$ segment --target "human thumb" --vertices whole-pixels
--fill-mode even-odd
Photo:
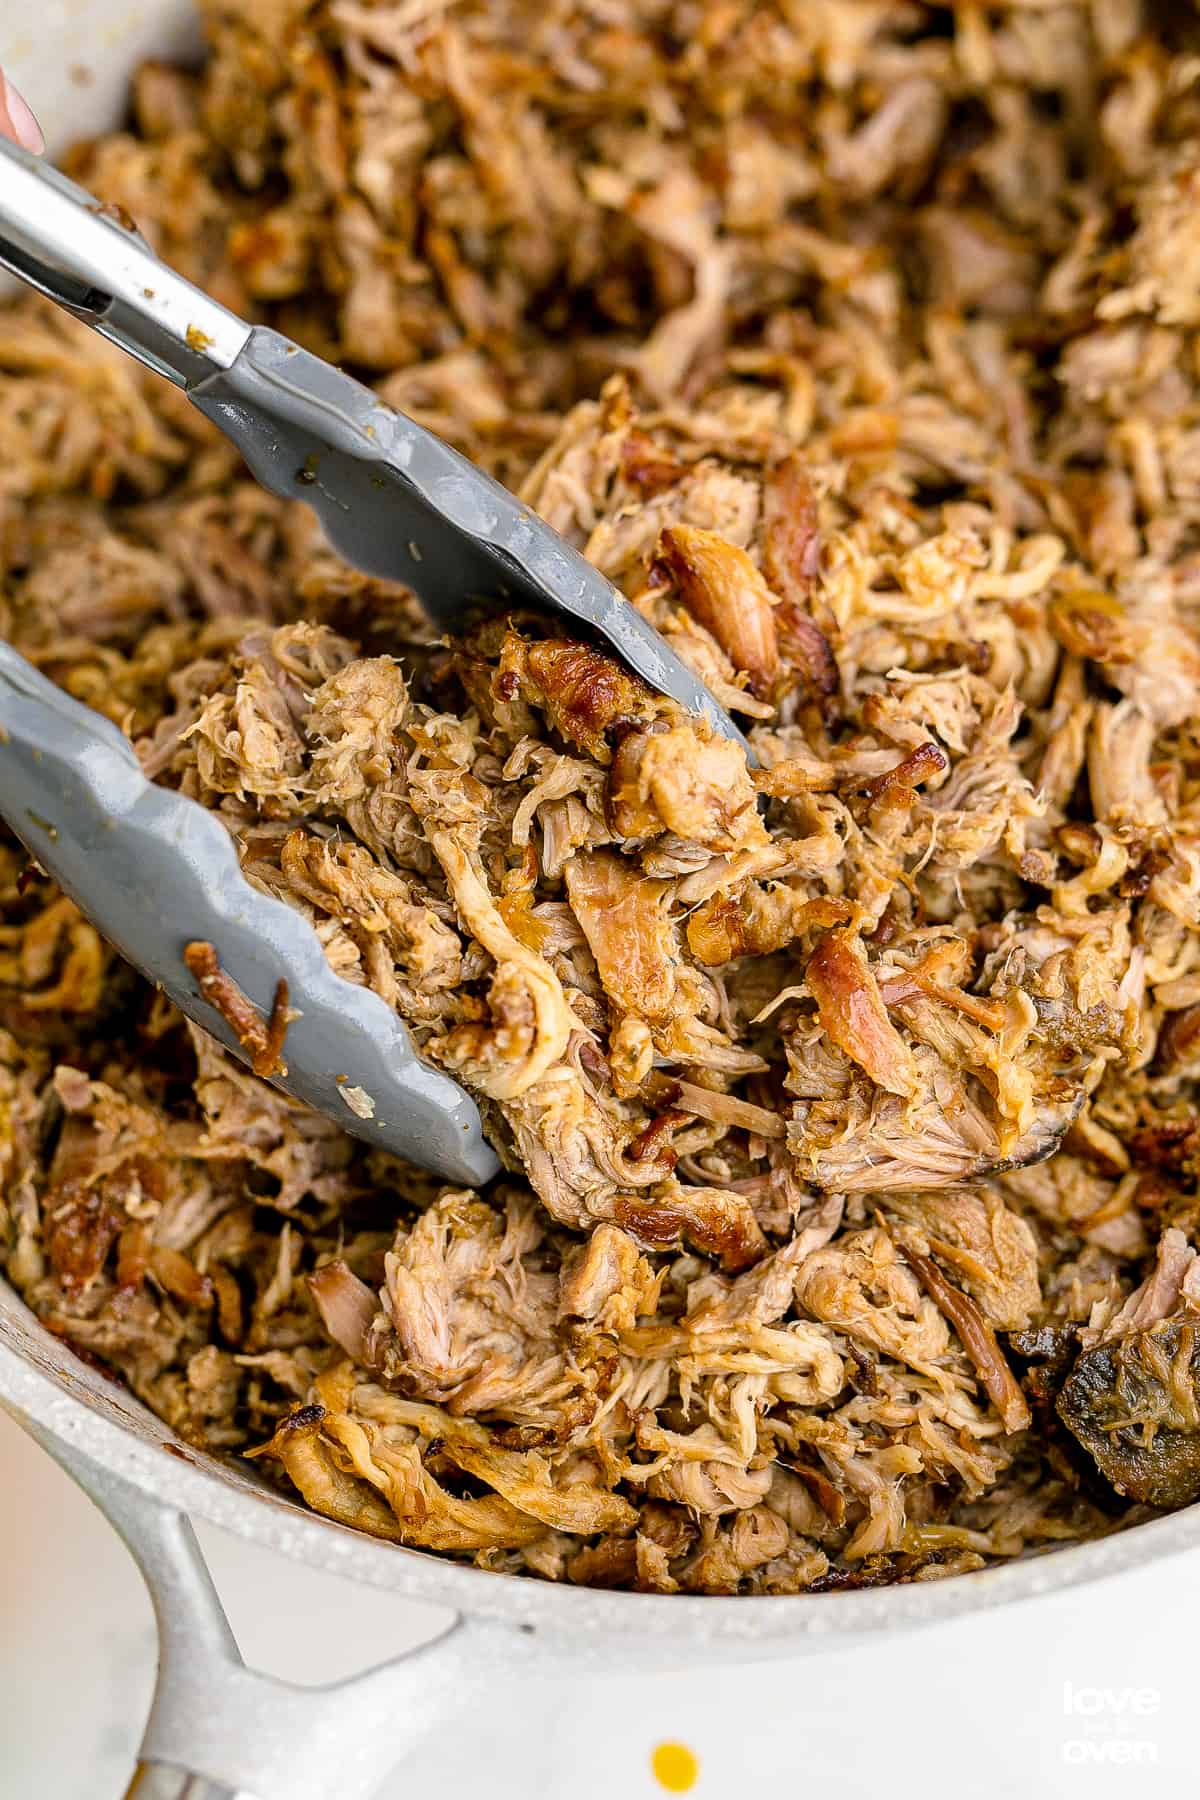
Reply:
[[[43,134],[28,104],[2,71],[0,71],[0,135],[6,136],[32,152],[41,154],[45,147]]]

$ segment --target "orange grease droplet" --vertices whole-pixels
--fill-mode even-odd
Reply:
[[[657,1745],[652,1753],[651,1764],[654,1775],[663,1788],[672,1793],[685,1793],[694,1786],[699,1773],[699,1765],[697,1757],[687,1746],[671,1741]]]

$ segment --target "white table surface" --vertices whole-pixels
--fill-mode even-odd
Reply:
[[[834,1800],[957,1794],[983,1800],[1104,1800],[1115,1794],[1145,1800],[1179,1791],[1179,1775],[1200,1771],[1195,1668],[1200,1554],[1192,1553],[1086,1588],[892,1639],[877,1646],[749,1667],[652,1675],[561,1677],[498,1688],[478,1712],[422,1749],[383,1789],[384,1800],[435,1793],[439,1800],[580,1800],[663,1800],[649,1761],[662,1740],[684,1742],[700,1760],[695,1800],[743,1800],[769,1779],[790,1778],[784,1794]],[[148,1698],[154,1643],[150,1606],[128,1555],[96,1512],[51,1461],[0,1413],[0,1800],[114,1800],[122,1794]],[[330,1680],[423,1636],[438,1616],[431,1610],[317,1574],[207,1529],[202,1539],[244,1654],[259,1667],[307,1681]]]

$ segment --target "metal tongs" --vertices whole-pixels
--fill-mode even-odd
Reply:
[[[135,230],[48,164],[0,139],[0,264],[174,384],[230,438],[266,489],[311,504],[332,545],[356,568],[412,587],[436,627],[452,632],[479,603],[533,605],[597,634],[650,686],[740,741],[730,717],[611,583],[519,501],[435,436],[383,404],[374,393],[273,331],[249,325],[164,265]],[[146,780],[128,741],[111,723],[55,686],[9,646],[0,641],[0,813],[39,864],[136,968],[161,987],[181,1010],[245,1060],[247,1054],[222,1014],[209,1004],[183,958],[190,942],[216,946],[222,970],[266,1017],[285,980],[292,1010],[278,1086],[354,1134],[454,1180],[479,1183],[498,1169],[473,1100],[453,1079],[419,1060],[401,1020],[381,998],[334,975],[312,927],[291,906],[261,894],[242,877],[233,840],[211,812]]]

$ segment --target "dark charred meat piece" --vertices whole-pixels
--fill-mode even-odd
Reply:
[[[1006,1332],[1006,1342],[1017,1356],[1029,1362],[1044,1365],[1061,1376],[1065,1374],[1078,1351],[1078,1333],[1076,1327],[1068,1326],[1043,1325],[1035,1328]]]
[[[927,1571],[939,1569],[947,1560],[947,1552],[932,1550],[924,1553],[904,1552],[891,1555],[875,1555],[845,1568],[831,1568],[808,1584],[807,1592],[815,1593],[851,1592],[916,1581],[925,1577]],[[964,1570],[980,1566],[977,1559],[963,1563]]]
[[[1200,1497],[1200,1313],[1185,1317],[1172,1317],[1083,1351],[1057,1397],[1057,1410],[1062,1421],[1088,1451],[1107,1480],[1125,1498],[1158,1507],[1171,1508],[1189,1505]]]

